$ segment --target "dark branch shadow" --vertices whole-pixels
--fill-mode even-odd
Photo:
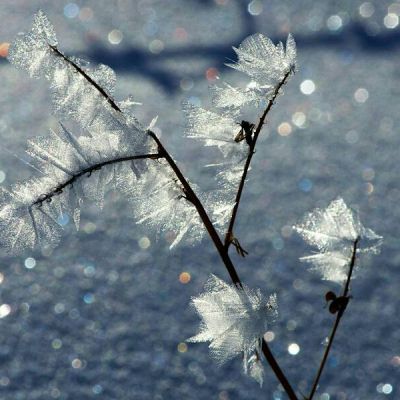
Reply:
[[[198,58],[202,60],[208,60],[208,64],[222,71],[226,68],[225,62],[235,59],[235,55],[231,45],[238,45],[244,38],[253,33],[253,17],[243,10],[241,18],[241,34],[233,38],[231,42],[211,45],[196,45],[190,44],[181,47],[166,49],[159,54],[152,54],[148,49],[132,47],[121,50],[114,50],[101,47],[94,47],[89,52],[81,55],[96,63],[102,63],[108,65],[117,72],[127,72],[146,77],[159,85],[168,93],[173,93],[179,89],[180,80],[184,77],[178,73],[165,66],[165,61],[172,59],[180,59],[184,61],[189,58]],[[400,30],[386,30],[374,36],[369,33],[366,26],[358,22],[354,22],[341,31],[333,33],[327,32],[317,32],[313,34],[296,34],[295,38],[299,50],[306,48],[341,50],[382,54],[400,48]],[[197,72],[188,77],[196,81],[204,78],[204,75]],[[285,37],[280,36],[271,38],[274,42],[285,41]],[[209,1],[193,0],[199,2],[208,7]],[[0,58],[0,65],[8,61]]]

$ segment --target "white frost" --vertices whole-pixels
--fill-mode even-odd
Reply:
[[[364,253],[378,253],[383,238],[362,225],[357,214],[352,211],[344,202],[340,197],[338,199],[331,202],[325,210],[317,209],[305,216],[303,222],[293,227],[298,232],[306,242],[313,246],[317,247],[320,253],[309,256],[303,257],[299,260],[311,263],[313,265],[313,269],[319,272],[323,279],[337,282],[341,282],[346,279],[351,258],[354,242],[359,238],[359,243],[357,247],[357,254]]]
[[[197,297],[192,297],[192,304],[201,318],[200,332],[187,340],[191,342],[210,342],[211,355],[220,365],[243,353],[244,371],[254,378],[261,384],[262,382],[261,364],[255,365],[253,355],[260,354],[262,337],[269,323],[277,317],[277,308],[276,295],[266,296],[258,289],[254,290],[250,289],[246,286],[240,289],[233,285],[229,285],[214,275],[211,275],[205,286],[205,292]]]
[[[296,46],[293,37],[289,33],[286,43],[286,51],[281,41],[276,45],[265,35],[257,33],[247,38],[241,43],[239,47],[234,49],[238,57],[237,63],[227,64],[230,67],[245,73],[251,77],[261,85],[272,84],[274,85],[280,81],[286,73],[296,68]]]

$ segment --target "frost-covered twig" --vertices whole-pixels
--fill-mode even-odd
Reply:
[[[243,172],[238,188],[232,213],[227,231],[225,235],[224,245],[227,250],[231,244],[235,244],[237,240],[234,235],[233,230],[236,219],[237,214],[239,207],[242,194],[252,159],[255,152],[255,149],[258,137],[265,122],[265,120],[275,101],[282,87],[287,81],[292,71],[290,68],[286,73],[283,78],[278,84],[275,88],[272,97],[268,102],[268,104],[259,121],[255,129],[251,139],[249,143],[248,155],[244,167]],[[245,254],[240,254],[243,256]]]
[[[234,284],[241,287],[241,283],[234,266],[226,252],[222,242],[201,202],[189,183],[182,173],[174,160],[153,131],[149,130],[147,132],[157,145],[159,153],[142,156],[131,157],[132,159],[145,158],[155,159],[161,157],[165,159],[176,176],[182,186],[183,194],[187,200],[191,202],[196,209],[207,231],[219,253],[222,260],[225,265]],[[93,79],[71,60],[59,51],[55,46],[49,45],[52,50],[59,56],[68,63],[92,85],[93,85],[112,107],[116,111],[122,113],[120,108],[101,86],[96,83]],[[37,200],[34,204],[41,203],[49,199],[74,180],[88,172],[101,168],[101,166],[108,164],[112,162],[107,162],[94,165],[92,169],[88,168],[85,170],[81,171],[65,183],[56,188],[53,192],[46,194]]]
[[[138,160],[149,159],[155,160],[164,157],[159,153],[155,153],[153,154],[148,154],[133,156],[120,157],[91,165],[89,167],[82,169],[74,174],[68,179],[58,184],[55,188],[48,192],[41,195],[35,200],[32,202],[31,206],[41,206],[45,202],[51,202],[52,198],[62,193],[64,189],[68,187],[73,185],[78,179],[87,174],[89,178],[93,172],[97,171],[106,166],[118,164],[122,162]]]
[[[114,110],[121,112],[121,109],[100,85],[98,85],[96,81],[89,76],[83,69],[69,58],[62,53],[56,46],[49,43],[50,48],[57,56],[61,57],[64,61],[68,63],[80,74],[94,87],[95,87],[108,102]]]
[[[184,194],[187,200],[193,204],[199,215],[222,260],[234,284],[240,288],[242,285],[240,279],[232,262],[229,256],[225,250],[222,242],[209,217],[202,203],[186,179],[173,159],[167,151],[161,142],[157,137],[153,131],[147,131],[157,144],[160,154],[163,155],[179,181],[182,185]]]

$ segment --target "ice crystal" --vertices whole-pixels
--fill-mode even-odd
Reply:
[[[273,91],[273,87],[269,85],[260,86],[256,81],[252,81],[244,88],[234,87],[225,82],[220,86],[215,85],[210,88],[213,94],[213,106],[223,109],[231,109],[234,113],[238,110],[246,105],[253,105],[257,107],[265,103],[265,100],[268,99]]]
[[[325,210],[317,209],[307,215],[299,225],[293,227],[303,238],[307,242],[311,245],[317,247],[320,253],[309,256],[303,257],[299,260],[311,263],[314,267],[312,268],[321,274],[323,279],[337,282],[341,282],[346,279],[354,243],[358,238],[357,254],[364,253],[378,253],[383,238],[362,225],[357,214],[350,209],[340,197],[329,204]]]
[[[262,386],[264,377],[264,369],[258,354],[254,354],[248,359],[247,363],[244,363],[244,372],[254,379],[255,380]]]
[[[286,43],[286,51],[281,41],[275,46],[273,42],[266,36],[258,33],[248,37],[241,43],[239,47],[234,49],[238,57],[238,62],[227,64],[228,66],[245,73],[251,77],[262,86],[269,84],[274,85],[282,79],[287,72],[296,68],[296,46],[293,37],[289,33]]]
[[[8,58],[10,62],[20,69],[26,70],[31,77],[48,79],[52,93],[53,106],[55,114],[62,119],[74,119],[84,128],[92,130],[102,130],[124,132],[134,126],[138,129],[142,128],[136,119],[128,114],[116,116],[117,110],[111,105],[112,97],[115,87],[116,78],[113,70],[107,66],[101,65],[91,69],[88,62],[75,57],[66,57],[58,48],[58,43],[54,28],[44,13],[40,10],[34,17],[32,28],[30,32],[20,35],[10,46]],[[140,139],[144,139],[143,134]]]
[[[244,371],[254,378],[261,384],[262,382],[261,364],[255,365],[253,355],[257,357],[261,350],[261,339],[269,323],[277,317],[277,310],[276,295],[264,296],[259,289],[254,290],[247,287],[239,288],[233,285],[229,285],[214,275],[211,275],[205,286],[205,292],[197,297],[192,298],[192,304],[201,318],[200,332],[187,340],[191,342],[210,342],[211,355],[220,365],[243,353],[243,363]]]
[[[233,157],[238,160],[242,160],[246,156],[248,149],[245,141],[236,142],[235,138],[241,128],[238,122],[228,116],[218,114],[208,110],[193,105],[189,103],[184,103],[184,111],[187,120],[186,127],[186,137],[193,138],[202,141],[205,146],[215,146],[220,150],[224,157],[231,161]]]
[[[104,133],[104,137],[96,136],[96,140],[88,136],[81,136],[77,138],[61,124],[59,130],[53,131],[50,137],[38,137],[29,141],[28,153],[33,157],[38,170],[42,171],[42,176],[15,185],[8,191],[4,192],[0,209],[0,226],[9,228],[1,230],[1,243],[12,252],[18,252],[27,247],[32,247],[38,244],[55,246],[60,236],[61,228],[58,223],[59,217],[65,214],[72,216],[77,227],[79,226],[80,207],[84,199],[92,200],[102,208],[105,194],[109,187],[116,187],[122,181],[138,179],[143,168],[143,160],[127,160],[115,166],[112,162],[133,152],[130,141],[122,143],[119,136]]]

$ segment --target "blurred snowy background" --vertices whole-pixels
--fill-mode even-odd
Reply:
[[[400,383],[399,265],[400,187],[398,165],[400,115],[398,111],[400,44],[400,1],[227,0],[103,0],[77,1],[1,0],[0,5],[0,55],[5,56],[6,46],[18,32],[29,30],[33,14],[41,7],[55,26],[63,52],[110,65],[117,72],[118,99],[131,93],[143,106],[137,107],[137,116],[144,124],[159,114],[158,133],[191,180],[206,188],[212,185],[212,172],[202,166],[211,158],[196,142],[181,139],[184,125],[180,102],[189,99],[196,104],[210,105],[208,87],[219,74],[231,82],[242,77],[223,65],[235,56],[231,48],[251,33],[263,32],[277,42],[292,32],[298,44],[299,71],[291,80],[272,111],[258,147],[236,229],[240,241],[251,254],[245,259],[233,258],[245,283],[278,294],[280,317],[268,332],[271,348],[298,392],[307,394],[324,349],[323,344],[334,320],[324,307],[323,293],[338,286],[322,281],[297,260],[311,250],[291,233],[291,225],[316,206],[325,206],[339,195],[359,210],[363,223],[385,237],[382,253],[365,264],[351,290],[354,297],[342,322],[316,400],[399,399]],[[229,279],[208,238],[198,245],[168,250],[170,237],[158,237],[128,217],[128,205],[117,193],[109,193],[103,212],[89,205],[84,208],[81,231],[75,234],[72,223],[65,218],[66,233],[59,247],[51,255],[35,251],[13,258],[0,255],[0,399],[141,399],[269,399],[278,400],[286,398],[271,371],[267,370],[263,389],[241,373],[241,359],[236,359],[220,368],[210,359],[206,344],[184,344],[184,340],[197,332],[198,318],[188,306],[191,296],[198,294],[210,273]],[[44,134],[58,123],[51,115],[49,97],[45,82],[31,80],[0,57],[0,184],[6,186],[32,175],[32,170],[22,162],[26,139]]]

